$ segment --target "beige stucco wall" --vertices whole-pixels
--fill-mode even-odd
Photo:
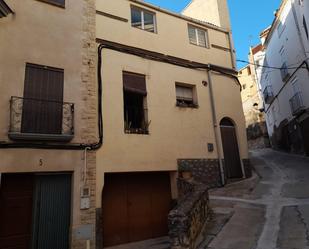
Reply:
[[[192,0],[186,7],[182,12],[183,15],[214,24],[220,27],[226,28],[226,29],[230,30],[231,28],[229,12],[227,2],[227,0]]]
[[[64,68],[64,101],[75,103],[75,120],[81,119],[81,110],[82,106],[80,101],[81,91],[80,85],[81,83],[80,74],[82,67],[82,56],[81,52],[82,40],[82,16],[83,1],[78,1],[70,0],[66,1],[66,9],[57,7],[35,0],[28,0],[20,1],[8,0],[7,2],[16,14],[0,19],[0,63],[1,67],[0,74],[0,91],[2,95],[0,102],[0,140],[7,140],[7,134],[9,126],[9,101],[11,96],[23,96],[25,69],[26,62],[60,68]],[[79,141],[81,137],[81,122],[75,122],[75,136],[73,142]]]
[[[156,171],[166,171],[175,172],[177,168],[177,159],[186,159],[203,158],[214,159],[218,158],[218,151],[208,152],[206,143],[213,143],[216,148],[210,98],[209,87],[203,86],[202,81],[208,81],[207,71],[190,69],[169,64],[145,59],[136,56],[105,49],[102,53],[103,63],[102,67],[103,85],[104,144],[102,148],[97,151],[97,194],[96,203],[97,207],[101,207],[101,196],[104,183],[104,172]],[[127,19],[128,23],[97,14],[97,38],[178,57],[203,63],[210,63],[229,68],[233,67],[231,51],[213,48],[207,49],[189,44],[187,25],[190,21],[159,11],[148,6],[140,5],[134,1],[122,0],[102,0],[97,2],[97,10],[108,14]],[[151,122],[148,135],[124,134],[123,98],[123,87],[122,74],[123,70],[146,75],[148,118]],[[222,118],[229,117],[234,120],[236,126],[241,158],[248,158],[244,118],[240,94],[240,87],[234,79],[212,73],[217,119],[216,123],[219,124]],[[157,28],[157,33],[151,33],[131,27],[130,8],[131,4],[156,12]],[[176,107],[175,81],[195,85],[199,108],[182,108]],[[192,23],[208,30],[210,43],[230,49],[228,32]],[[175,180],[175,174],[171,174],[173,197],[177,195]],[[219,135],[219,149],[223,156],[221,138]]]
[[[192,70],[164,63],[146,60],[138,57],[108,50],[102,52],[104,62],[102,67],[103,79],[104,145],[97,153],[97,208],[101,205],[100,199],[104,183],[104,172],[156,171],[177,171],[177,159],[206,158],[213,159],[218,158],[217,151],[208,152],[207,143],[215,144],[214,129],[212,123],[212,117],[208,87],[203,86],[202,81],[209,79],[205,71]],[[124,134],[123,102],[123,92],[122,71],[130,71],[146,75],[148,118],[151,122],[150,127],[150,135]],[[223,117],[231,117],[236,122],[241,158],[248,158],[244,118],[242,109],[239,86],[234,80],[213,74],[215,101],[217,112],[218,124]],[[195,109],[176,107],[175,81],[195,85],[196,89],[199,108]],[[222,156],[222,148],[220,142],[221,154]]]
[[[228,67],[232,67],[231,53],[220,49],[214,48],[209,49],[196,46],[189,43],[188,32],[188,23],[192,24],[208,31],[209,43],[215,45],[225,48],[229,48],[229,37],[227,32],[219,31],[215,29],[211,29],[196,23],[189,22],[185,20],[162,12],[156,11],[143,5],[127,0],[115,0],[111,1],[107,0],[97,1],[97,10],[123,18],[127,19],[129,22],[124,22],[112,19],[98,14],[97,17],[97,38],[125,44],[131,46],[150,50],[183,58],[194,61],[199,61],[205,63],[212,61],[212,63]],[[130,6],[131,4],[137,6],[156,12],[157,33],[152,33],[131,27],[131,17]],[[118,32],[111,32],[111,30],[116,31]]]
[[[75,133],[72,143],[81,143],[92,142],[97,139],[96,132],[96,108],[95,83],[95,45],[94,28],[95,22],[94,15],[94,0],[66,0],[65,8],[58,7],[36,0],[25,0],[21,1],[11,0],[5,0],[16,14],[0,19],[0,91],[1,95],[0,104],[0,141],[11,142],[8,138],[10,110],[9,105],[11,96],[23,96],[26,62],[60,68],[64,68],[64,101],[74,103],[75,111],[74,129]],[[72,195],[71,248],[85,248],[85,242],[75,237],[75,229],[86,223],[90,224],[95,222],[95,213],[88,210],[80,211],[80,196],[82,173],[84,169],[84,151],[29,149],[21,148],[19,149],[0,149],[0,173],[33,172],[72,172]],[[88,152],[88,182],[93,194],[95,186],[95,156]],[[94,206],[94,195],[91,195],[91,205]],[[91,248],[94,248],[95,244],[92,237],[91,242]],[[89,53],[89,47],[93,49],[93,54]]]

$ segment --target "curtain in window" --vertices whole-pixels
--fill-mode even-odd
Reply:
[[[193,100],[193,89],[189,87],[180,86],[176,86],[176,93],[177,99],[189,100]]]

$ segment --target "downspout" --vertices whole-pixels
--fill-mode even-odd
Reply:
[[[212,83],[211,71],[209,70],[207,70],[208,81],[211,106],[212,116],[213,125],[214,129],[215,140],[217,153],[218,155],[220,171],[221,181],[221,182],[224,187],[225,183],[224,168],[222,160],[221,151],[219,144],[219,136],[218,125],[217,121],[216,110],[214,100],[214,96],[213,92]]]

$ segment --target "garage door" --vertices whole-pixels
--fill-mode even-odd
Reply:
[[[168,234],[167,220],[167,216],[171,206],[171,200],[170,177],[168,172],[155,172],[150,173],[136,173],[106,174],[103,194],[102,198],[103,212],[103,242],[104,246],[112,246],[137,241],[164,236]]]
[[[3,174],[1,178],[0,199],[0,249],[69,249],[69,236],[71,201],[71,174],[65,174],[45,175],[23,174]]]

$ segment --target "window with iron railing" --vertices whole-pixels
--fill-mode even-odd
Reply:
[[[13,96],[10,102],[10,124],[9,137],[13,140],[44,140],[67,141],[71,140],[74,135],[74,103],[52,101],[30,98],[17,97]]]

